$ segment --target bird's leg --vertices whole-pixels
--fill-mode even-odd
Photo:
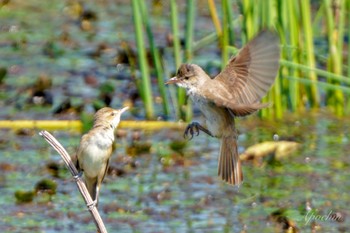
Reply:
[[[202,126],[197,122],[193,122],[189,124],[188,125],[185,130],[184,135],[185,139],[189,133],[191,136],[190,140],[192,139],[194,134],[196,133],[198,137],[200,129],[204,133],[208,134],[208,135],[213,137],[212,133],[207,129]]]
[[[95,198],[92,202],[87,204],[88,209],[90,210],[95,207],[97,208],[98,207],[98,203],[99,189],[99,184],[96,184],[95,190],[96,194]]]
[[[99,195],[100,184],[99,183],[96,187],[96,197],[94,201],[95,204],[97,208],[98,205]]]

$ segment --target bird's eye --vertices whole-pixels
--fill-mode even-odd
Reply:
[[[187,76],[185,76],[184,79],[187,80],[190,78]]]
[[[115,113],[111,113],[111,116],[115,116]]]

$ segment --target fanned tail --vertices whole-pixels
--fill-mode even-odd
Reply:
[[[225,136],[221,138],[220,154],[219,160],[218,171],[218,175],[221,179],[229,184],[234,185],[239,185],[242,183],[243,179],[241,164],[238,153],[237,146],[236,136],[234,135],[228,135],[230,136]]]

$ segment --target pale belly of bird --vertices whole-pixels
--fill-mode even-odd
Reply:
[[[214,103],[210,102],[203,98],[199,97],[195,95],[190,95],[191,98],[194,103],[199,107],[205,118],[206,124],[207,129],[216,137],[221,138],[223,135],[230,134],[231,131],[234,130],[234,122],[232,116],[231,116],[226,108],[217,107]]]
[[[108,160],[111,153],[113,140],[107,135],[103,134],[99,134],[97,138],[99,139],[97,140],[96,140],[88,145],[85,151],[85,153],[84,158],[85,156],[83,167],[85,175],[89,177],[94,177],[98,176],[100,171],[105,169]]]

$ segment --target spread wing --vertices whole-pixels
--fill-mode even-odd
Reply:
[[[212,80],[220,81],[229,92],[229,96],[226,95],[226,100],[228,96],[230,100],[230,105],[234,106],[262,105],[258,103],[266,94],[274,82],[279,66],[280,51],[279,50],[279,38],[275,33],[266,30],[261,32],[252,40],[241,49],[237,56],[231,58],[228,64],[221,73],[220,73]]]
[[[245,116],[250,114],[260,109],[268,106],[270,104],[266,103],[263,103],[255,102],[247,104],[245,103],[237,103],[234,98],[236,98],[234,94],[223,88],[224,87],[220,88],[217,87],[221,85],[220,83],[215,83],[218,84],[214,86],[210,85],[209,84],[207,89],[201,93],[205,99],[209,102],[213,103],[217,106],[227,108],[230,113],[234,116]],[[221,91],[216,91],[219,89]]]

